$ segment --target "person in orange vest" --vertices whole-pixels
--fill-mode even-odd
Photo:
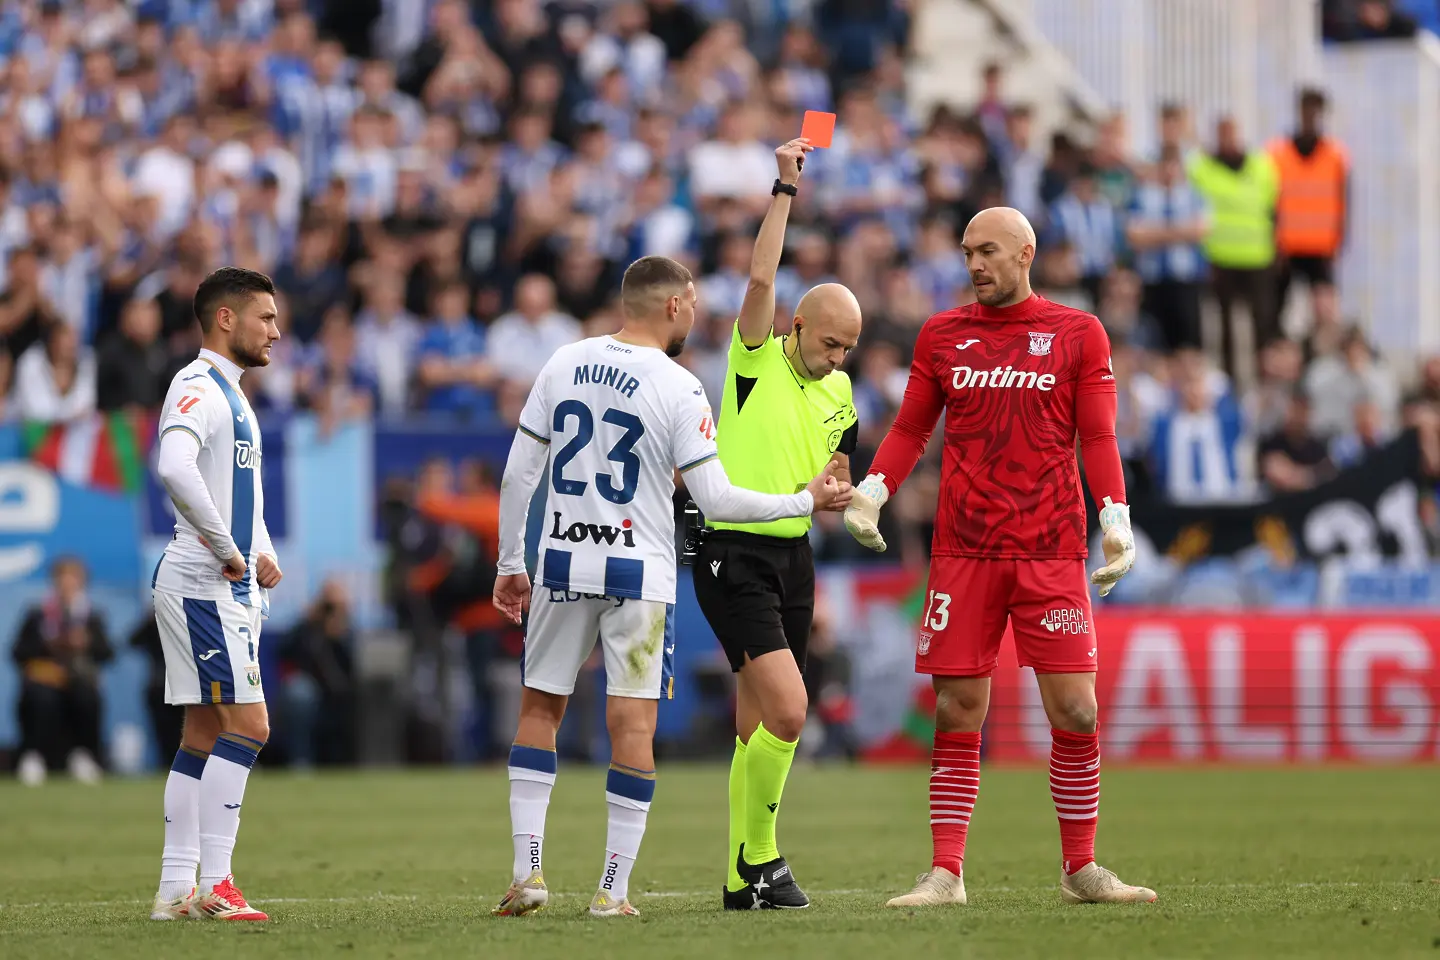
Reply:
[[[1322,121],[1327,104],[1325,95],[1317,89],[1305,88],[1299,94],[1299,129],[1292,137],[1276,139],[1268,148],[1279,172],[1280,190],[1277,208],[1276,240],[1279,263],[1277,301],[1282,315],[1294,277],[1303,276],[1309,285],[1315,324],[1323,326],[1338,319],[1334,274],[1336,259],[1344,243],[1347,224],[1347,194],[1349,159],[1342,144],[1322,132]]]

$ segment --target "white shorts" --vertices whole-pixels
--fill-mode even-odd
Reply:
[[[577,676],[593,649],[598,635],[603,650],[608,695],[649,700],[673,697],[674,637],[674,605],[661,602],[600,596],[550,589],[538,583],[533,592],[522,660],[522,681],[525,686],[548,693],[567,696],[573,693]]]
[[[262,608],[243,605],[232,599],[192,599],[155,591],[154,596],[155,614],[166,665],[166,703],[175,705],[263,703],[264,697],[257,657],[262,621]]]

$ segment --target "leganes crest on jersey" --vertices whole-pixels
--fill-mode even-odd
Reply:
[[[658,349],[624,344],[608,336],[568,344],[550,358],[533,388],[520,419],[520,429],[550,447],[545,477],[546,507],[538,581],[555,590],[674,603],[676,570],[673,498],[675,469],[687,470],[717,458],[712,410],[697,379]]]
[[[259,426],[242,390],[217,365],[202,355],[176,375],[167,393],[160,419],[160,437],[175,430],[189,433],[200,445],[197,468],[238,549],[247,557],[246,579],[233,583],[222,578],[222,565],[201,539],[200,534],[177,510],[175,533],[154,573],[152,587],[162,593],[197,599],[232,599],[247,606],[268,607],[268,592],[254,583],[256,554],[272,549],[264,521],[261,470],[262,443]]]

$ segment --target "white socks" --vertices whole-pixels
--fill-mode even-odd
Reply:
[[[655,786],[654,770],[639,770],[612,762],[608,775],[606,797],[608,813],[606,857],[599,888],[617,902],[627,899],[629,879],[642,841]]]
[[[164,798],[165,836],[162,854],[162,868],[158,897],[168,901],[187,897],[196,885],[196,870],[200,860],[199,819],[199,802],[202,776],[207,764],[208,754],[183,746],[177,751],[165,785]]]
[[[649,804],[607,794],[608,820],[606,859],[599,887],[617,901],[625,900],[628,896],[629,879],[637,857],[646,826]]]
[[[223,732],[217,740],[200,781],[199,806],[200,890],[207,892],[231,874],[231,859],[239,827],[240,813],[248,777],[263,743],[237,734]]]
[[[541,871],[546,814],[558,767],[555,751],[518,745],[512,746],[509,759],[510,805],[514,849],[513,880],[521,883],[534,871]]]

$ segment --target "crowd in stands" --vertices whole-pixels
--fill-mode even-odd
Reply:
[[[1122,115],[1105,120],[1084,144],[1066,133],[1040,134],[1031,107],[1009,98],[1001,66],[986,68],[980,100],[915,116],[904,84],[910,3],[905,0],[813,0],[778,5],[705,0],[10,0],[0,21],[0,421],[63,424],[111,411],[152,412],[200,342],[191,296],[209,270],[233,262],[274,276],[284,339],[243,385],[260,411],[315,413],[326,426],[382,416],[512,428],[534,375],[556,346],[618,329],[618,278],[632,259],[656,253],[684,260],[697,276],[701,311],[683,359],[717,403],[723,388],[726,343],[745,290],[754,231],[770,200],[774,147],[798,134],[805,109],[837,111],[835,144],[807,162],[778,281],[777,330],[808,287],[836,279],[852,288],[866,313],[862,345],[849,365],[863,435],[853,468],[860,476],[899,406],[917,331],[929,315],[973,300],[958,239],[977,210],[1003,203],[1026,212],[1041,238],[1034,283],[1045,296],[1096,312],[1110,333],[1119,399],[1118,433],[1132,494],[1196,504],[1304,490],[1355,464],[1410,423],[1440,420],[1440,358],[1425,362],[1409,395],[1335,297],[1334,263],[1345,242],[1345,147],[1325,136],[1323,92],[1302,91],[1296,130],[1242,131],[1228,119],[1201,130],[1182,104],[1160,105],[1160,149],[1136,156]],[[487,614],[483,544],[494,538],[494,470],[436,463],[387,494],[384,524],[398,544],[387,577],[398,620],[421,638],[448,624],[463,633],[477,702],[486,702],[489,664],[513,652]],[[13,653],[24,674],[23,745],[33,777],[67,764],[87,778],[98,750],[95,668],[112,650],[84,595],[83,569],[59,564],[54,595],[29,616]],[[317,720],[354,701],[348,601],[329,584],[283,644],[288,753],[298,762],[347,760],[355,746]],[[1325,36],[1338,41],[1405,36],[1434,17],[1419,1],[1325,0]],[[884,516],[891,558],[924,559],[939,481],[937,443]],[[816,551],[822,559],[871,559],[829,513],[817,518]],[[175,718],[154,683],[149,696],[158,741],[175,737]],[[158,653],[143,624],[130,644]]]
[[[1324,94],[1304,93],[1298,130],[1244,133],[1228,120],[1198,131],[1182,103],[1162,106],[1159,152],[1135,156],[1121,115],[1103,122],[1087,147],[1063,132],[1039,137],[1030,108],[1007,98],[1003,69],[988,68],[979,102],[916,118],[905,97],[906,4],[827,0],[791,10],[713,0],[351,2],[332,0],[23,0],[0,14],[0,395],[9,420],[62,422],[98,411],[153,407],[198,343],[190,295],[210,268],[235,262],[275,276],[285,334],[268,368],[248,374],[244,387],[262,411],[314,411],[331,424],[363,417],[447,417],[471,423],[513,424],[532,377],[556,345],[619,327],[614,296],[623,267],[640,254],[671,254],[694,267],[703,311],[683,360],[719,397],[729,328],[745,289],[751,240],[769,198],[774,146],[797,134],[804,109],[838,110],[836,143],[808,163],[779,280],[778,330],[808,286],[835,278],[853,288],[866,313],[866,332],[852,366],[866,449],[873,449],[899,404],[915,332],[928,315],[971,298],[958,236],[976,210],[1003,202],[1025,211],[1041,235],[1035,282],[1045,295],[1096,311],[1110,330],[1121,397],[1119,433],[1135,488],[1186,502],[1243,498],[1310,485],[1390,438],[1405,422],[1395,379],[1336,305],[1333,262],[1344,241],[1344,147],[1324,136]],[[927,517],[934,470],[917,475],[907,515]],[[1317,184],[1336,186],[1334,202],[1306,200]],[[1371,3],[1334,21],[1369,22]]]

